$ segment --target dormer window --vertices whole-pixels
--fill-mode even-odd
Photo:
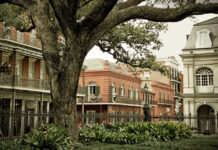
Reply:
[[[208,48],[212,46],[212,42],[211,41],[209,33],[210,35],[210,31],[207,29],[202,29],[200,30],[199,30],[196,32],[197,36],[196,45],[195,43],[196,48]]]

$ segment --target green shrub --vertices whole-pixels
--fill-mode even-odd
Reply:
[[[181,123],[161,122],[162,123],[149,122],[145,123],[139,122],[137,123],[117,123],[113,125],[107,124],[102,125],[96,124],[87,125],[81,128],[79,132],[79,140],[82,142],[98,141],[106,143],[128,144],[134,144],[141,143],[147,141],[170,141],[175,140],[184,139],[192,137],[192,133],[190,129],[187,125]]]
[[[74,144],[73,143],[70,137],[68,137],[66,131],[52,124],[48,125],[46,125],[38,129],[34,130],[32,130],[29,134],[25,135],[21,142],[24,145],[28,145],[35,150],[68,150],[73,149]]]
[[[15,140],[16,141],[4,141],[6,142],[1,141],[0,144],[0,150],[32,150],[32,148],[28,145],[22,145],[19,141]]]

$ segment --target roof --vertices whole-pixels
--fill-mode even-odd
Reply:
[[[217,17],[210,19],[196,24],[193,26],[200,26],[205,25],[218,24],[218,17]]]
[[[191,33],[188,38],[187,41],[186,45],[184,49],[200,49],[196,47],[197,37],[197,33],[202,30],[207,30],[209,33],[210,42],[213,44],[209,47],[206,46],[205,48],[217,48],[218,46],[218,17],[216,17],[211,19],[210,19],[199,23],[194,25],[192,29]]]
[[[99,58],[95,58],[93,59],[86,59],[83,64],[84,65],[88,68],[85,70],[103,70],[105,67],[105,61],[107,61]],[[109,64],[109,69],[113,71],[117,71],[118,64],[110,62],[108,62]],[[126,70],[122,65],[121,68],[121,72],[124,74],[128,74],[128,70]]]

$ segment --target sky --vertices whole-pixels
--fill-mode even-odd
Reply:
[[[165,33],[161,33],[160,35],[160,39],[161,39],[163,43],[163,47],[158,51],[155,51],[154,53],[158,58],[163,57],[175,56],[175,57],[179,62],[180,63],[179,70],[182,71],[183,66],[181,57],[178,55],[182,53],[182,49],[185,47],[186,43],[186,35],[189,35],[191,32],[193,25],[200,22],[210,19],[214,17],[218,16],[218,15],[212,14],[207,14],[205,15],[194,16],[196,17],[194,20],[190,18],[187,18],[179,22],[172,23],[168,23],[168,29]],[[116,60],[109,54],[101,52],[99,48],[98,47],[94,47],[88,54],[86,57],[86,59],[97,58],[99,58],[111,61],[112,62],[116,62]]]

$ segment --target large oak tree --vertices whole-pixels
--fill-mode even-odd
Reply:
[[[14,26],[21,31],[29,31],[34,28],[36,28],[42,44],[42,52],[49,78],[49,82],[51,87],[51,96],[53,101],[54,117],[54,122],[59,125],[67,129],[69,135],[72,135],[73,139],[77,141],[77,124],[76,96],[79,77],[82,65],[86,55],[94,45],[98,45],[103,51],[113,54],[118,60],[133,65],[133,66],[150,67],[154,59],[148,59],[149,53],[145,54],[146,59],[138,59],[138,57],[129,57],[127,50],[120,48],[117,42],[118,47],[114,48],[110,45],[115,41],[109,41],[111,34],[108,34],[113,28],[122,23],[134,19],[144,19],[157,22],[174,22],[179,21],[191,15],[198,15],[206,13],[218,13],[218,3],[212,3],[208,0],[204,1],[205,0],[126,0],[122,1],[114,0],[1,0],[0,4],[8,3],[11,7],[11,12],[15,11],[19,12],[18,17]],[[60,33],[65,39],[65,44],[61,49],[63,53],[60,56],[60,46],[57,41]],[[142,44],[144,40],[139,40],[138,45]],[[14,22],[16,20],[10,20],[10,22]],[[127,37],[126,41],[132,37]],[[24,20],[23,23],[18,20]],[[4,19],[4,15],[0,17]],[[12,13],[11,14],[16,16],[16,14]],[[106,34],[105,38],[102,37]]]

